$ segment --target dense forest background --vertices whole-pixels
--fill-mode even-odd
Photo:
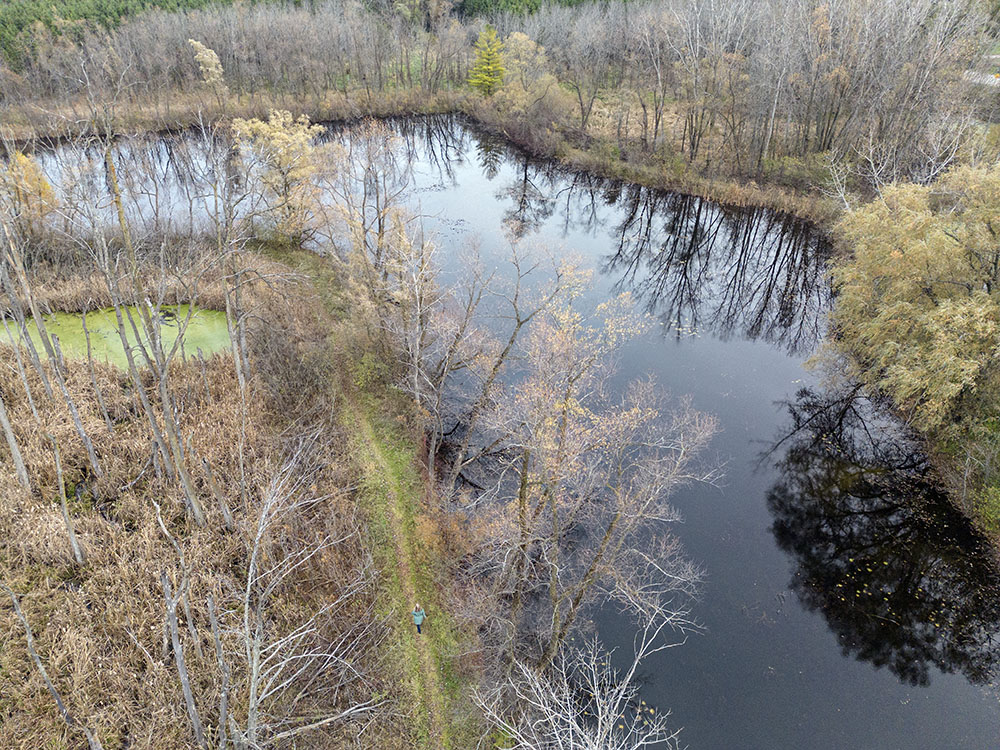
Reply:
[[[315,120],[462,108],[535,152],[573,160],[609,171],[635,181],[644,167],[680,188],[690,176],[737,178],[745,190],[749,178],[798,190],[868,191],[898,180],[931,181],[959,159],[974,163],[995,151],[998,133],[992,125],[997,88],[971,81],[968,75],[990,76],[993,41],[989,10],[978,0],[865,3],[780,0],[766,4],[738,0],[721,6],[683,1],[544,6],[532,14],[494,11],[488,16],[504,45],[505,85],[494,97],[469,97],[468,75],[485,22],[441,1],[373,7],[334,0],[299,6],[293,4],[215,5],[182,13],[150,12],[110,29],[101,24],[82,24],[71,34],[42,25],[14,38],[32,40],[16,60],[0,67],[0,97],[9,127],[40,133],[77,128],[86,121],[87,97],[113,98],[125,117],[117,126],[172,127],[197,120],[197,112],[264,115],[269,105],[299,109]],[[192,37],[216,52],[221,62],[228,100],[208,95],[187,43]]]
[[[0,8],[0,49],[10,65],[19,66],[33,48],[33,32],[44,26],[50,33],[76,35],[89,28],[113,28],[123,20],[147,10],[155,9],[167,12],[189,11],[213,5],[230,5],[233,0],[7,0]],[[461,0],[455,9],[465,14],[480,14],[496,12],[530,13],[540,9],[541,0]],[[315,9],[323,0],[236,0],[245,5],[268,3]],[[562,5],[577,5],[581,0],[561,0]]]
[[[124,18],[154,7],[166,11],[179,11],[205,7],[213,0],[56,0],[52,2],[45,0],[9,0],[0,7],[0,48],[9,63],[18,66],[32,49],[32,31],[41,26],[54,33],[78,34],[89,26],[111,28]]]

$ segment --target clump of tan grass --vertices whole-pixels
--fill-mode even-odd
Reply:
[[[143,267],[138,277],[139,293],[128,285],[123,285],[120,291],[122,304],[133,305],[147,299],[169,305],[184,304],[194,301],[204,309],[225,310],[226,269],[219,263],[202,268],[180,267],[165,276],[159,268]],[[72,313],[113,307],[113,298],[103,275],[93,270],[93,263],[81,267],[43,263],[31,269],[33,297],[43,311]],[[290,274],[288,269],[259,254],[245,253],[244,264],[253,270],[258,278],[265,277],[279,281]],[[248,288],[248,294],[264,294],[265,285],[258,284]],[[11,314],[9,305],[5,298],[0,304],[0,314]],[[18,297],[23,309],[27,307],[27,300]]]
[[[192,731],[164,624],[163,572],[177,589],[183,575],[176,549],[162,531],[158,517],[181,548],[190,577],[189,610],[177,609],[194,696],[213,742],[222,682],[206,607],[209,594],[217,602],[231,671],[230,705],[238,715],[247,702],[245,665],[236,658],[243,648],[236,634],[248,554],[264,493],[296,440],[305,434],[319,434],[301,467],[310,480],[303,491],[322,500],[284,519],[265,552],[272,560],[328,537],[344,540],[301,569],[277,594],[270,626],[279,631],[345,590],[368,554],[361,534],[344,445],[330,407],[329,368],[321,367],[330,322],[303,280],[272,261],[254,257],[255,268],[271,280],[248,287],[247,303],[251,310],[250,360],[254,373],[243,401],[230,353],[216,355],[206,361],[175,361],[171,366],[171,391],[179,410],[189,466],[209,522],[198,528],[185,512],[183,493],[154,462],[149,427],[126,372],[94,362],[95,375],[113,424],[108,431],[84,362],[68,362],[67,383],[104,473],[95,477],[62,400],[44,398],[40,376],[30,371],[27,378],[38,408],[38,421],[32,415],[25,390],[11,357],[0,357],[0,387],[30,476],[30,492],[18,484],[4,446],[0,448],[0,577],[19,595],[20,605],[34,632],[36,647],[71,714],[98,735],[106,750],[137,747],[165,750],[193,746]],[[0,600],[0,631],[6,634],[0,654],[0,747],[27,750],[45,746],[86,747],[84,734],[67,726],[30,659],[9,599]],[[39,298],[51,309],[73,310],[103,304],[93,277],[67,278],[38,286]],[[376,640],[357,644],[353,667],[368,675],[358,689],[392,695]],[[58,442],[72,521],[88,560],[76,565],[59,508],[57,479],[49,434]],[[316,639],[333,642],[341,629],[370,610],[375,591],[368,586],[348,603],[343,618],[320,621]],[[299,748],[353,747],[353,728],[337,725],[297,738]],[[365,735],[386,749],[400,745],[407,732],[389,718]],[[234,523],[228,529],[215,490],[227,500]],[[312,711],[331,710],[318,699],[306,707]],[[334,700],[338,703],[358,697],[341,691]]]

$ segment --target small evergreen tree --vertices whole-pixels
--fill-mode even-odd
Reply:
[[[476,60],[469,77],[469,83],[475,90],[488,97],[495,93],[502,85],[505,73],[502,56],[503,46],[497,35],[496,29],[487,25],[480,35],[475,45],[476,55]]]

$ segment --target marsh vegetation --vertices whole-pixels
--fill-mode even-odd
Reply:
[[[857,698],[849,710],[891,712],[904,727],[883,741],[929,737],[927,724],[974,747],[997,728],[977,687],[996,684],[994,565],[984,539],[940,499],[938,479],[981,525],[995,524],[996,257],[991,226],[995,191],[993,89],[970,79],[990,45],[989,13],[974,2],[706,4],[668,1],[493,12],[490,25],[435,3],[366,8],[342,3],[215,5],[182,14],[152,11],[110,27],[40,28],[0,69],[5,154],[0,169],[0,428],[0,568],[2,632],[16,634],[0,655],[0,744],[29,748],[41,741],[94,748],[470,747],[481,741],[515,748],[679,746],[688,719],[701,742],[803,744],[781,717],[727,736],[700,675],[721,675],[693,642],[719,628],[749,717],[774,704],[809,720],[811,740],[842,740],[836,721],[799,682],[804,649]],[[763,657],[783,701],[746,689]],[[845,664],[840,652],[880,668],[876,691]],[[405,617],[417,600],[429,611],[426,633],[415,640]],[[682,696],[646,673],[666,666],[691,688]],[[800,366],[819,346],[829,379],[820,383]],[[834,288],[826,276],[833,246],[805,216],[835,229]],[[460,111],[463,116],[370,120],[364,116]],[[788,553],[799,569],[791,586],[773,574]],[[907,708],[911,686],[927,691],[920,715]],[[729,504],[708,514],[696,504],[722,493]],[[956,702],[970,719],[960,728],[944,709]],[[687,189],[674,194],[600,176]],[[748,599],[760,584],[777,606]],[[836,635],[809,626],[816,612]],[[693,528],[680,543],[681,509]]]

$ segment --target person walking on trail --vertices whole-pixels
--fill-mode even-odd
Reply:
[[[416,627],[417,633],[421,633],[421,626],[426,617],[426,614],[419,604],[416,604],[412,613],[413,621]]]

